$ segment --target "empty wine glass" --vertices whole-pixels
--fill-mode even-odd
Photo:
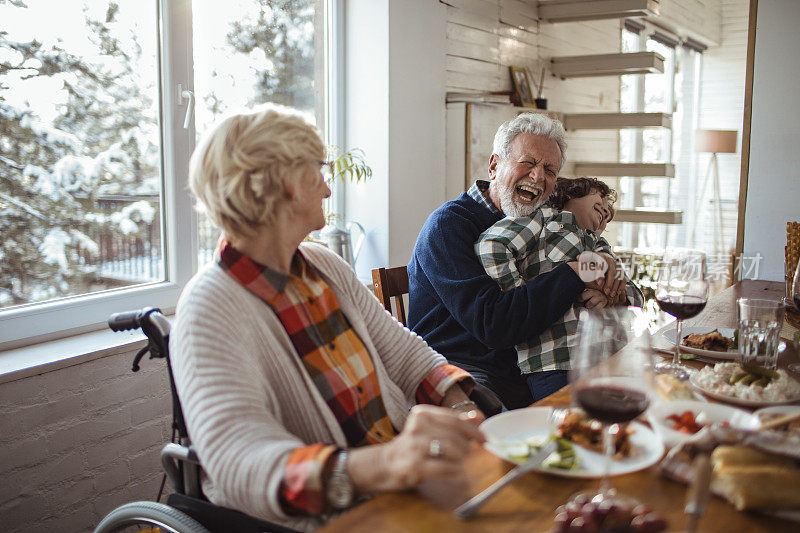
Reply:
[[[647,318],[641,309],[633,307],[614,307],[600,310],[584,311],[579,318],[578,333],[578,345],[571,358],[570,379],[574,401],[590,416],[603,424],[603,450],[605,458],[604,470],[599,492],[578,494],[574,498],[597,503],[606,500],[621,504],[629,503],[633,498],[619,496],[610,486],[610,473],[613,457],[616,452],[616,436],[620,430],[619,424],[633,420],[647,409],[654,391],[652,355]]]
[[[657,272],[656,301],[662,310],[676,317],[677,321],[674,355],[671,362],[660,361],[655,366],[656,373],[670,374],[682,380],[688,379],[690,372],[688,368],[680,363],[681,326],[683,320],[698,315],[704,308],[708,300],[709,284],[707,278],[707,265],[705,252],[699,250],[682,248],[675,248],[666,250]]]

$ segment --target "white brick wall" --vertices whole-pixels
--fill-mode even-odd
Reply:
[[[143,360],[141,370],[134,374],[130,369],[134,351],[106,357],[11,382],[0,384],[0,529],[4,532],[91,531],[103,516],[120,504],[136,500],[154,500],[161,478],[159,451],[170,436],[171,408],[167,373],[164,360]]]

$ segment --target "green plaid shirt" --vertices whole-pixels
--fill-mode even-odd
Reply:
[[[489,276],[496,280],[504,291],[510,290],[541,274],[551,271],[562,263],[577,260],[579,254],[588,251],[613,255],[610,244],[603,238],[581,228],[571,212],[542,207],[528,217],[504,218],[481,234],[475,245],[475,252]],[[528,342],[515,346],[518,356],[518,365],[522,373],[570,369],[570,349],[577,345],[577,328],[579,311],[586,306],[581,302],[575,302],[564,316],[539,335],[531,338]],[[629,303],[641,307],[644,302],[642,292],[628,279],[626,292]]]

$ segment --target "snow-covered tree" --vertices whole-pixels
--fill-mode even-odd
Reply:
[[[257,80],[252,103],[274,102],[303,110],[314,109],[314,24],[315,0],[257,0],[258,12],[240,21],[234,22],[227,36],[228,43],[239,53],[251,55],[257,62]]]
[[[144,59],[135,34],[120,40],[119,6],[112,0],[98,21],[85,9],[86,29],[94,46],[93,52],[70,53],[59,41],[46,45],[37,40],[24,41],[12,39],[7,31],[0,31],[0,234],[0,306],[38,301],[107,287],[92,262],[85,259],[98,251],[97,236],[104,231],[120,231],[122,217],[113,218],[97,205],[98,196],[105,194],[139,194],[159,191],[157,131],[154,78],[149,82],[141,76],[139,66]],[[27,102],[9,103],[10,94],[47,79],[54,101],[63,100],[54,118],[45,119]],[[29,9],[21,0],[0,1],[0,10]]]

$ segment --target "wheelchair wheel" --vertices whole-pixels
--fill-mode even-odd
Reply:
[[[138,531],[143,533],[147,531],[154,533],[210,533],[207,529],[191,517],[180,511],[164,504],[146,501],[127,503],[110,512],[95,528],[94,533],[108,533],[124,531]]]

